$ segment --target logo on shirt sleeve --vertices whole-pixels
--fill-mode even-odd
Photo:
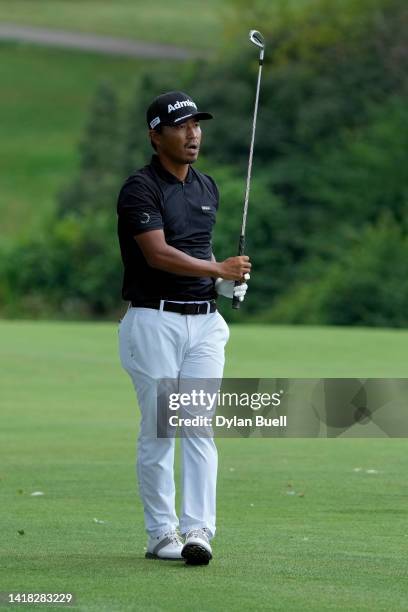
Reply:
[[[206,212],[211,210],[211,207],[210,206],[202,205],[201,208],[203,212]]]
[[[148,213],[144,212],[145,213],[141,213],[140,220],[141,224],[147,224],[150,220],[150,215]]]

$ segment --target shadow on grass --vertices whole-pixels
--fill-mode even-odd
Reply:
[[[185,568],[189,570],[210,566],[202,566],[186,565],[185,560],[170,560],[146,559],[143,552],[141,555],[125,554],[100,554],[96,553],[67,554],[55,553],[31,554],[8,554],[1,564],[3,568],[16,572],[32,573],[37,575],[41,572],[45,575],[53,574],[61,577],[67,575],[73,577],[77,574],[102,574],[111,578],[119,577],[130,572],[134,574],[143,573],[143,575],[166,572],[174,572]]]

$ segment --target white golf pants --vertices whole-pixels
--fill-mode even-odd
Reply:
[[[229,337],[229,330],[225,321],[218,311],[204,315],[185,315],[159,310],[139,307],[128,309],[119,326],[119,347],[122,366],[129,374],[135,388],[141,413],[140,430],[137,447],[137,473],[140,495],[143,502],[146,531],[152,538],[179,527],[182,534],[192,529],[207,527],[214,537],[216,526],[216,505],[217,451],[213,438],[181,437],[182,502],[179,522],[175,507],[174,458],[175,437],[158,438],[156,429],[157,381],[163,378],[201,378],[222,379],[224,364],[224,349]]]

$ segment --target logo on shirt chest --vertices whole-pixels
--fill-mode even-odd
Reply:
[[[206,205],[202,205],[201,208],[203,212],[206,212],[211,211],[211,207]]]

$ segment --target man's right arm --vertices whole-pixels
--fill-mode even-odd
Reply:
[[[251,266],[248,256],[241,256],[231,257],[221,262],[202,260],[191,256],[167,244],[164,233],[162,229],[157,229],[135,235],[134,237],[144,256],[149,266],[172,273],[186,276],[223,278],[227,280],[242,281],[245,274],[250,272]]]

